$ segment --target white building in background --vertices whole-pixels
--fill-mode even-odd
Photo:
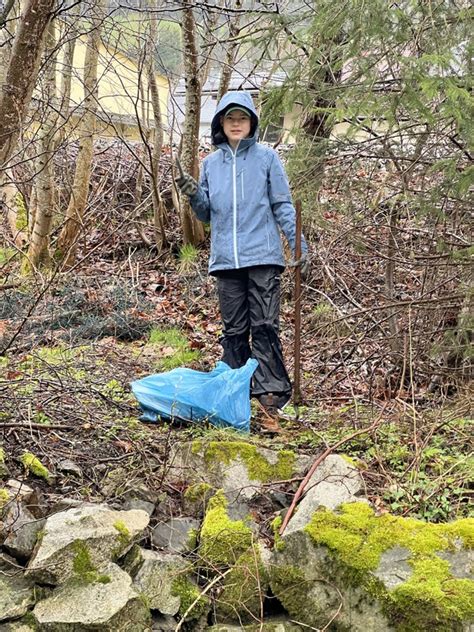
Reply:
[[[210,75],[202,90],[201,99],[200,141],[205,144],[211,143],[211,122],[217,106],[217,98],[220,76],[220,71],[211,70]],[[274,73],[269,79],[268,74],[257,71],[249,75],[244,74],[240,68],[233,72],[230,83],[230,90],[245,90],[251,93],[256,104],[261,88],[281,85],[285,77],[284,73]],[[183,127],[185,102],[185,89],[184,78],[177,85],[174,91],[170,94],[168,111],[169,133],[170,142],[179,143]],[[296,109],[286,114],[265,129],[260,128],[260,139],[272,143],[279,141],[287,143],[293,141],[292,132],[298,113]]]

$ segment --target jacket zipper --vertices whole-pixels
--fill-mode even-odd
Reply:
[[[237,187],[236,164],[236,157],[238,145],[232,153],[233,169],[233,237],[234,255],[235,265],[237,269],[240,267],[239,263],[237,245]]]

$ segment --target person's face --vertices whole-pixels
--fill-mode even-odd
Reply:
[[[225,134],[229,142],[232,146],[236,146],[241,139],[248,137],[251,127],[251,122],[250,117],[245,114],[244,112],[236,110],[221,119],[221,123]]]

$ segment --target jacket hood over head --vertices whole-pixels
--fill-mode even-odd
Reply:
[[[223,131],[220,119],[230,107],[237,106],[242,106],[251,112],[251,128],[249,137],[257,139],[258,133],[258,125],[259,119],[250,93],[245,91],[232,91],[226,93],[219,102],[211,124],[211,136],[213,144],[217,146],[228,141]]]

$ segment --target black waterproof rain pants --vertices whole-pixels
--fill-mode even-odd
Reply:
[[[239,269],[214,272],[216,276],[220,309],[224,332],[221,341],[223,352],[222,360],[232,368],[242,367],[251,356],[260,363],[254,374],[251,387],[252,397],[270,393],[291,397],[291,383],[284,364],[281,343],[279,337],[280,279],[281,270],[280,266],[263,265]]]

